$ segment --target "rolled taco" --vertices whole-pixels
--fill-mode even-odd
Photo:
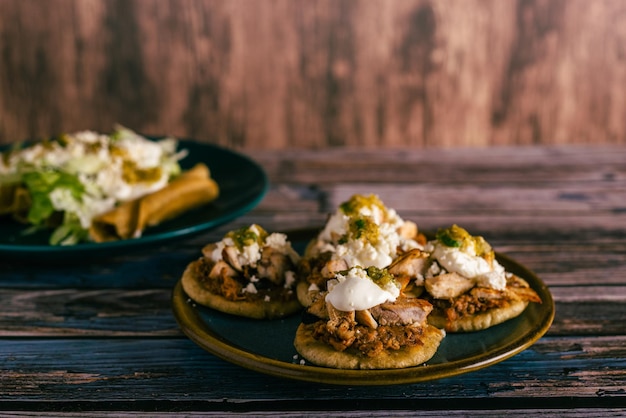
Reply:
[[[9,215],[19,222],[27,222],[27,215],[31,205],[31,198],[28,190],[19,183],[9,183],[5,184],[0,184],[0,215]]]
[[[205,164],[200,163],[182,174],[162,189],[137,199],[124,203],[112,210],[93,219],[91,227],[89,231],[91,239],[96,242],[102,242],[139,237],[147,227],[155,225],[215,200],[219,194],[219,188],[217,184],[210,176],[210,171]]]

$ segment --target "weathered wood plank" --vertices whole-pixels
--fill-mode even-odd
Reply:
[[[607,186],[626,179],[626,148],[622,146],[610,146],[582,147],[570,146],[566,147],[505,147],[446,149],[424,149],[418,150],[409,148],[372,150],[353,148],[347,148],[299,151],[285,150],[280,152],[254,151],[254,158],[262,164],[273,182],[290,184],[297,183],[311,184],[356,183],[394,183],[443,184],[511,184],[544,184],[548,186],[570,182],[577,184],[597,181],[606,182]]]
[[[496,148],[488,152],[425,150],[419,152],[338,150],[301,154],[261,152],[257,155],[272,179],[271,191],[256,209],[227,225],[171,244],[88,260],[70,260],[42,263],[38,260],[0,260],[0,411],[26,416],[47,411],[98,411],[103,415],[124,415],[129,411],[198,411],[242,413],[297,414],[305,403],[347,416],[364,416],[373,409],[392,408],[394,412],[427,410],[462,416],[492,408],[491,416],[516,415],[542,408],[559,415],[565,405],[575,408],[573,417],[588,412],[603,416],[626,411],[626,260],[626,149],[609,147],[588,152],[572,148],[555,150]],[[170,293],[187,263],[199,255],[201,246],[220,237],[229,229],[255,222],[269,229],[285,232],[302,227],[318,228],[342,200],[354,193],[378,193],[389,206],[427,231],[456,223],[486,237],[493,247],[534,271],[549,287],[556,303],[556,316],[548,333],[523,353],[487,369],[439,381],[393,387],[338,387],[291,381],[259,374],[222,361],[204,351],[181,333],[171,312]],[[311,236],[312,231],[290,235],[301,250]],[[410,169],[417,165],[430,180],[420,180]],[[345,158],[346,166],[333,172],[333,166]],[[475,169],[481,173],[476,178],[468,177]],[[366,162],[378,161],[372,168]]]
[[[49,336],[60,337],[69,336],[78,337],[99,336],[120,337],[127,336],[138,337],[142,336],[147,337],[180,336],[181,333],[173,317],[170,302],[172,292],[168,289],[148,289],[144,290],[118,289],[98,289],[78,291],[74,289],[46,290],[11,290],[3,289],[0,298],[0,336],[9,337],[22,337]]]
[[[587,1],[468,1],[386,0],[374,1],[284,0],[251,4],[247,1],[177,0],[47,0],[3,0],[0,4],[0,50],[0,139],[2,143],[78,129],[108,130],[117,122],[154,134],[169,133],[249,149],[313,148],[350,146],[373,147],[441,147],[510,144],[625,143],[626,124],[622,86],[626,85],[624,52],[626,15],[620,1],[596,0],[591,7]]]
[[[467,404],[454,410],[423,409],[419,405],[415,405],[410,409],[397,409],[383,411],[386,418],[414,416],[419,413],[419,417],[439,417],[443,415],[447,417],[500,417],[505,416],[514,418],[532,416],[567,418],[586,418],[590,416],[598,418],[623,416],[626,409],[620,408],[551,407],[550,410],[529,408],[522,411],[513,409],[490,409],[470,408]],[[168,404],[162,401],[158,403],[159,412],[144,412],[128,411],[122,408],[125,404],[117,403],[112,407],[120,410],[102,411],[93,411],[82,403],[67,405],[63,408],[63,412],[36,412],[11,411],[3,413],[5,418],[28,417],[76,417],[78,413],[72,411],[89,411],[89,416],[93,418],[110,417],[126,417],[147,418],[170,417],[174,413],[183,413],[198,417],[239,417],[246,414],[250,414],[248,406],[239,404],[237,408],[231,407],[229,411],[198,410],[200,406],[192,402],[172,402]],[[368,405],[361,405],[362,410],[356,410],[352,408],[340,409],[333,409],[327,406],[323,411],[300,410],[286,411],[282,409],[254,411],[254,417],[274,417],[278,415],[288,418],[305,417],[333,417],[356,418],[370,417],[378,412],[381,404],[367,402]],[[104,408],[99,404],[90,406],[94,408]]]
[[[463,408],[482,398],[493,399],[493,406],[530,408],[550,400],[577,397],[599,406],[612,406],[625,401],[626,365],[626,337],[605,337],[543,338],[529,349],[503,362],[481,370],[455,377],[418,384],[394,386],[340,388],[336,386],[295,381],[263,375],[223,361],[205,352],[187,339],[124,339],[118,340],[56,339],[0,340],[0,399],[4,408],[10,408],[11,400],[19,399],[32,401],[55,399],[58,404],[75,401],[108,403],[165,399],[201,402],[207,405],[228,402],[238,403],[257,402],[290,405],[297,408],[297,402],[312,401],[325,401],[329,407],[384,399],[398,407],[437,405],[441,400],[462,399],[458,407]],[[155,393],[161,393],[167,385],[167,396],[155,397]],[[346,389],[350,394],[350,399],[346,399]],[[454,409],[454,405],[448,403],[446,407]]]
[[[564,217],[587,215],[591,217],[598,214],[613,215],[617,211],[626,211],[626,189],[622,184],[590,185],[576,185],[566,184],[542,185],[530,184],[513,187],[509,184],[490,185],[456,184],[413,184],[409,185],[348,183],[331,187],[327,195],[329,207],[335,208],[354,194],[378,194],[385,203],[399,212],[430,213],[454,213],[471,215],[488,213],[513,217],[526,215],[541,216],[557,214]]]
[[[74,410],[82,411],[89,410],[91,418],[112,417],[134,417],[139,418],[144,417],[149,418],[168,417],[175,413],[183,413],[198,417],[239,417],[247,412],[248,408],[236,412],[212,411],[196,410],[197,406],[187,403],[182,404],[178,402],[169,408],[159,407],[160,411],[172,411],[170,412],[152,412],[148,413],[122,410],[118,411],[106,412],[101,411],[93,412],[79,404],[73,407],[66,407],[62,413],[30,412],[13,411],[3,414],[5,418],[28,417],[74,417],[79,416]],[[508,417],[526,417],[530,415],[535,416],[567,418],[585,418],[592,416],[598,418],[622,416],[626,410],[622,408],[551,408],[549,412],[537,409],[527,409],[523,411],[500,409],[496,411],[492,410],[472,409],[464,410],[446,411],[444,415],[452,417],[500,417],[504,414]],[[254,417],[275,417],[279,415],[286,418],[307,417],[338,417],[351,418],[368,417],[382,412],[373,404],[370,410],[336,410],[326,409],[322,411],[290,411],[278,410],[254,411]],[[441,417],[442,410],[421,410],[416,407],[412,409],[384,411],[384,417],[405,417],[419,413],[420,417]]]
[[[586,287],[554,287],[550,289],[554,299],[556,312],[554,321],[549,331],[549,335],[619,335],[626,336],[626,309],[626,286],[590,286]]]
[[[65,405],[62,413],[9,411],[2,414],[6,418],[29,417],[43,418],[48,417],[78,417],[80,413],[71,411],[89,411],[90,418],[115,417],[155,418],[162,417],[170,417],[173,412],[179,414],[183,412],[196,417],[238,417],[250,412],[248,408],[240,406],[238,411],[224,411],[198,410],[199,406],[193,403],[173,402],[169,407],[163,407],[163,402],[159,402],[159,412],[152,412],[148,413],[124,410],[118,403],[110,409],[119,408],[121,409],[108,412],[100,411],[92,411],[81,404]],[[590,416],[598,418],[622,416],[626,412],[625,408],[596,408],[590,407],[573,408],[553,407],[548,410],[529,408],[522,411],[502,409],[495,410],[471,409],[445,410],[445,416],[456,417],[500,417],[505,416],[515,418],[533,416],[568,418],[586,418]],[[272,410],[254,411],[254,417],[275,417],[279,415],[286,418],[307,417],[325,417],[361,418],[383,413],[388,418],[413,416],[419,413],[419,417],[441,417],[443,413],[442,409],[436,410],[423,410],[417,404],[411,409],[399,409],[380,411],[380,403],[376,404],[358,406],[361,410],[356,410],[352,408],[337,410],[333,410],[327,407],[323,410],[296,410],[292,411],[278,410]]]

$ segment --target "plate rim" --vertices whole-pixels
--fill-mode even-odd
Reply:
[[[180,279],[173,288],[171,297],[172,309],[176,322],[185,335],[204,350],[226,361],[254,371],[278,377],[324,384],[364,386],[406,384],[425,382],[458,375],[482,369],[503,361],[516,355],[530,347],[546,333],[552,324],[555,314],[555,307],[552,295],[545,283],[529,269],[506,255],[496,252],[496,258],[508,266],[514,266],[517,271],[523,272],[523,277],[539,295],[542,299],[541,308],[542,315],[535,326],[506,344],[491,351],[452,361],[430,365],[429,364],[397,369],[354,370],[329,368],[310,364],[297,364],[271,358],[237,347],[230,343],[219,339],[219,335],[211,331],[209,327],[202,319],[195,303],[185,293]],[[287,236],[303,233],[303,229],[292,231],[286,231]],[[528,311],[524,310],[523,315]]]
[[[218,216],[205,222],[147,235],[137,238],[100,243],[86,242],[70,246],[57,246],[38,244],[12,244],[0,243],[0,257],[15,256],[26,256],[43,255],[48,256],[72,254],[82,254],[110,250],[114,250],[153,245],[167,242],[175,239],[200,233],[223,225],[243,215],[256,207],[266,195],[269,190],[269,179],[267,173],[261,165],[245,154],[217,144],[201,142],[190,138],[177,138],[179,150],[190,148],[202,149],[206,152],[218,152],[244,161],[250,169],[255,171],[258,193],[251,196],[250,200],[227,213]],[[149,140],[158,140],[166,137],[145,135]],[[182,167],[190,168],[193,163],[186,163],[184,159],[180,161]],[[9,148],[12,144],[0,146],[0,153]],[[215,169],[209,165],[210,170]]]

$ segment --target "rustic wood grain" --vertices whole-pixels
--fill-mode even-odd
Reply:
[[[529,416],[620,416],[626,412],[626,191],[626,148],[622,146],[558,146],[542,147],[517,146],[477,148],[379,150],[342,147],[304,152],[263,150],[250,154],[266,169],[271,182],[270,190],[258,207],[225,226],[168,244],[82,260],[0,259],[0,415],[7,416],[77,416],[154,416],[185,412],[190,415],[321,416],[404,416],[424,412],[425,416]],[[556,304],[555,319],[547,333],[524,351],[491,367],[454,377],[416,384],[389,386],[339,386],[309,383],[264,375],[222,360],[203,350],[182,333],[171,311],[171,292],[186,264],[199,255],[200,247],[223,236],[230,229],[256,222],[271,230],[289,232],[301,228],[318,228],[339,202],[356,193],[378,193],[384,202],[428,232],[454,222],[486,237],[496,250],[526,266],[547,284]],[[304,248],[311,231],[290,234],[298,248]]]
[[[615,417],[624,413],[624,408],[579,408],[553,407],[548,414],[545,410],[530,408],[523,411],[515,410],[496,410],[470,409],[454,411],[446,411],[446,416],[455,417],[501,417],[504,412],[507,417],[517,418],[540,414],[546,417],[584,418],[591,416],[598,418]],[[93,418],[112,417],[133,417],[138,418],[169,417],[174,413],[179,415],[183,414],[198,417],[239,417],[250,409],[245,406],[240,406],[238,411],[218,412],[212,411],[198,410],[198,405],[192,402],[186,403],[172,403],[167,407],[163,407],[164,402],[159,402],[159,411],[151,413],[131,411],[117,412],[93,411],[89,410],[89,416]],[[372,410],[358,410],[332,409],[328,408],[322,411],[308,411],[304,413],[300,411],[254,411],[254,417],[275,417],[278,412],[281,417],[291,418],[302,417],[333,417],[356,418],[372,417]],[[65,406],[64,411],[59,413],[12,411],[5,415],[6,418],[31,417],[41,418],[46,417],[76,417],[76,411],[83,411],[87,410],[81,402],[70,406]],[[442,410],[421,410],[414,406],[410,409],[397,409],[390,411],[386,411],[385,416],[390,418],[411,416],[419,412],[420,417],[441,417]],[[151,409],[148,405],[146,409]]]
[[[279,0],[262,2],[205,0],[1,0],[0,9],[0,144],[85,129],[107,132],[116,122],[149,134],[172,134],[244,149],[311,149],[329,147],[437,147],[585,143],[626,143],[626,7],[620,0],[510,0],[466,1],[394,0],[386,1]]]
[[[546,394],[551,394],[555,404],[569,398],[571,408],[584,401],[607,407],[619,405],[619,399],[624,396],[624,382],[626,378],[626,337],[544,338],[527,350],[512,358],[487,368],[459,376],[418,384],[365,387],[355,386],[349,388],[349,401],[343,388],[333,385],[301,382],[270,376],[262,377],[257,373],[221,360],[184,339],[145,340],[139,339],[75,339],[4,341],[0,348],[2,367],[0,371],[0,387],[20,389],[0,394],[5,409],[17,395],[23,399],[53,401],[59,409],[74,402],[117,403],[151,401],[158,407],[159,401],[176,400],[182,403],[196,401],[205,408],[224,408],[223,402],[248,408],[267,409],[270,405],[261,405],[270,401],[272,410],[289,409],[301,410],[298,405],[305,401],[327,402],[325,408],[338,407],[357,409],[374,405],[374,401],[392,402],[396,408],[407,407],[423,408],[443,406],[442,401],[463,400],[464,406],[479,405],[478,400],[489,398],[493,407],[516,408],[530,408],[551,403]],[[160,393],[167,387],[167,396],[155,398],[155,393]],[[148,354],[155,352],[162,353],[158,358]],[[177,385],[167,384],[175,378]],[[508,381],[501,380],[504,375],[508,376]]]

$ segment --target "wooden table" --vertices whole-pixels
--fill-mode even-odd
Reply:
[[[299,151],[250,153],[267,170],[272,186],[261,204],[248,214],[221,228],[157,248],[67,263],[39,263],[35,260],[1,260],[0,278],[0,414],[68,416],[80,411],[89,415],[153,415],[178,412],[217,415],[248,413],[255,415],[359,416],[436,415],[517,416],[526,414],[608,416],[626,413],[626,147],[573,147],[371,151],[339,149],[310,152]],[[423,231],[456,223],[484,236],[495,248],[532,270],[548,285],[556,303],[556,315],[550,330],[530,348],[504,361],[479,371],[422,383],[385,386],[340,386],[305,382],[266,375],[226,362],[199,347],[181,332],[173,316],[170,299],[173,288],[187,263],[197,257],[202,244],[221,238],[224,231],[256,221],[270,231],[320,226],[328,213],[354,193],[375,193],[404,218],[415,221]]]

